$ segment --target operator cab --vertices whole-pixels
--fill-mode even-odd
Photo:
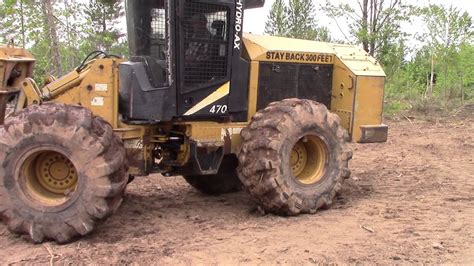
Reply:
[[[170,53],[169,48],[169,27],[166,26],[166,12],[164,4],[164,0],[160,1],[151,1],[135,0],[127,3],[127,7],[129,11],[127,16],[128,22],[129,44],[129,48],[131,56],[131,61],[140,61],[144,63],[151,82],[154,87],[162,87],[170,83],[168,79]]]
[[[241,58],[243,9],[263,6],[263,1],[225,0],[208,1],[204,0],[130,0],[126,2],[128,35],[130,50],[130,61],[120,65],[120,110],[124,120],[129,122],[148,123],[171,120],[175,118],[186,119],[206,119],[242,121],[247,117],[247,99],[249,63]]]

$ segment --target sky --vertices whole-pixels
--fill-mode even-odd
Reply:
[[[275,0],[266,0],[265,6],[263,8],[253,9],[245,11],[244,26],[244,31],[259,34],[263,34],[266,20],[272,5]],[[417,3],[421,6],[431,4],[439,4],[448,6],[452,5],[464,11],[468,11],[474,17],[474,0],[418,0]],[[338,39],[344,39],[344,35],[338,28],[332,19],[321,14],[321,16],[317,17],[319,25],[328,27],[331,31],[332,36]],[[342,3],[354,4],[357,9],[357,0],[331,0],[333,4]],[[324,3],[324,0],[313,0],[317,10],[319,7],[320,3]],[[347,28],[341,29],[348,35]]]

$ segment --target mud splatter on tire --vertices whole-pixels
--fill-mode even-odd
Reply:
[[[329,112],[324,105],[311,100],[293,99],[288,99],[279,102],[275,102],[255,114],[250,124],[242,132],[243,143],[239,158],[240,164],[237,172],[243,184],[257,203],[270,212],[285,215],[296,215],[300,213],[314,213],[319,209],[331,205],[336,194],[340,189],[344,179],[350,176],[348,162],[352,157],[352,152],[346,144],[347,133],[340,125],[340,120],[338,116]],[[327,151],[327,157],[324,173],[319,181],[312,184],[302,184],[294,177],[289,163],[292,149],[299,140],[310,135],[315,136],[323,141]]]
[[[101,118],[95,116],[85,108],[60,104],[45,104],[40,106],[31,106],[7,119],[5,125],[0,128],[0,216],[7,225],[9,230],[17,234],[28,235],[36,244],[48,239],[61,243],[69,242],[78,236],[90,233],[98,221],[103,220],[112,214],[122,203],[122,195],[128,180],[125,149],[121,140],[114,134],[111,126]],[[44,197],[44,201],[38,202],[31,191],[43,191],[45,188],[33,188],[37,183],[24,181],[28,176],[35,175],[29,167],[22,167],[22,163],[32,156],[32,152],[37,155],[33,160],[41,160],[41,153],[53,151],[67,158],[73,165],[77,172],[77,183],[74,188],[61,194],[47,193],[53,198]],[[57,204],[52,204],[57,198],[64,199]]]

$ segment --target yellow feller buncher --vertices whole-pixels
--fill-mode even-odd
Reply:
[[[9,46],[0,46],[0,137],[0,216],[11,232],[28,235],[36,244],[48,239],[63,243],[92,232],[96,224],[112,214],[120,205],[125,187],[134,177],[160,173],[164,176],[181,175],[191,185],[203,193],[218,194],[245,189],[260,207],[269,212],[282,215],[297,215],[301,213],[314,213],[319,209],[331,205],[344,180],[350,176],[348,162],[353,155],[346,142],[386,142],[388,127],[381,124],[385,75],[380,65],[362,50],[353,46],[248,34],[242,34],[243,10],[263,6],[265,0],[134,0],[126,2],[130,58],[126,60],[103,52],[92,52],[76,70],[40,86],[32,78],[35,60],[26,50]]]

